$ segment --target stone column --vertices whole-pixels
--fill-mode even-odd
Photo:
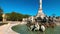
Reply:
[[[2,22],[5,23],[6,21],[5,14],[3,14],[2,17],[3,17]]]
[[[43,19],[45,16],[42,9],[42,0],[40,0],[40,5],[37,16],[35,17],[41,17]]]

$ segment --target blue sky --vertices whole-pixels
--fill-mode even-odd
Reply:
[[[1,6],[4,11],[4,13],[9,13],[13,11],[24,14],[34,15],[33,16],[37,14],[39,7],[39,0],[0,0],[0,8]],[[60,0],[43,0],[43,12],[47,15],[49,16],[53,14],[53,13],[57,15],[55,16],[60,16]]]

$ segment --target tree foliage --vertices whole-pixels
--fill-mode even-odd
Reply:
[[[24,15],[20,13],[13,12],[11,13],[6,13],[7,17],[7,20],[16,21],[20,21],[24,18],[28,18],[30,16],[28,15]]]
[[[0,21],[2,21],[2,16],[3,12],[2,8],[0,8]]]
[[[59,19],[60,17],[60,16],[57,16],[56,19]]]

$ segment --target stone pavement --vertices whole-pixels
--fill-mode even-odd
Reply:
[[[7,24],[0,26],[0,34],[20,34],[16,32],[11,29],[12,26],[17,25],[17,23],[13,24]]]

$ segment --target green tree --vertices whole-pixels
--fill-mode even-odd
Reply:
[[[28,15],[24,15],[20,13],[13,12],[11,13],[6,13],[7,17],[7,20],[18,21],[22,21],[23,18],[28,18],[30,16]]]
[[[56,16],[56,19],[59,19],[60,17],[60,16]]]
[[[57,15],[55,13],[52,14],[53,18]]]
[[[28,14],[24,15],[24,18],[27,18],[31,15],[26,15]]]
[[[2,16],[3,12],[2,8],[0,8],[0,21],[2,21]]]

